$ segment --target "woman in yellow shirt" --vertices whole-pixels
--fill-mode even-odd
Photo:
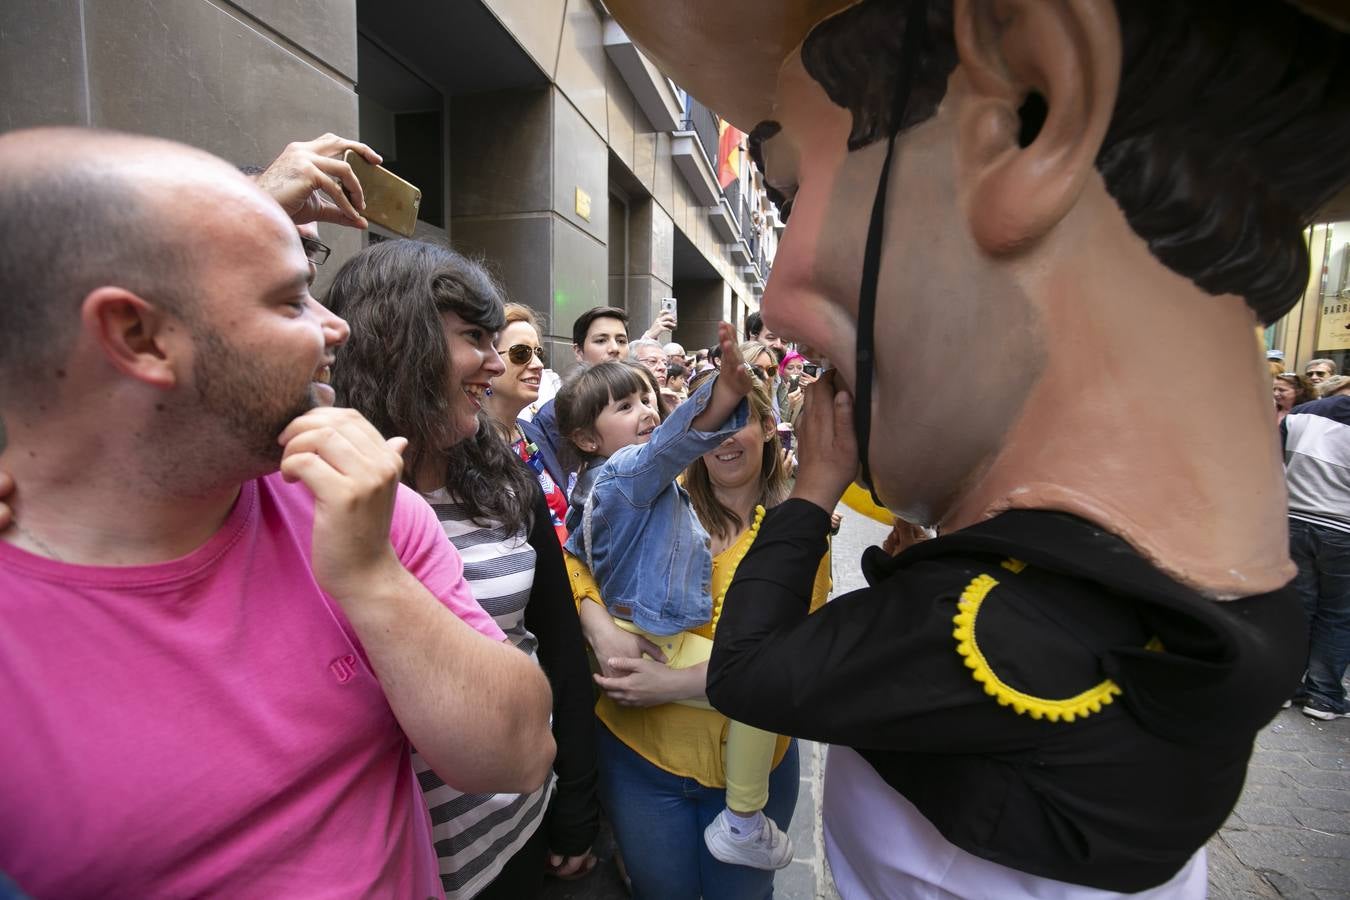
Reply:
[[[704,831],[726,805],[724,753],[728,719],[708,706],[686,705],[704,699],[707,654],[691,646],[658,646],[617,626],[599,601],[598,592],[581,562],[567,558],[584,631],[602,671],[595,679],[604,691],[595,708],[599,720],[600,792],[628,870],[635,899],[760,898],[772,896],[772,872],[719,862],[705,848]],[[762,512],[787,498],[790,483],[767,390],[758,384],[748,397],[752,414],[748,424],[715,450],[704,455],[687,470],[683,480],[700,520],[711,536],[713,555],[713,620],[691,633],[712,639],[723,599],[736,567],[754,541]],[[799,778],[796,743],[783,736],[777,742],[765,813],[786,831],[795,805]],[[812,609],[823,603],[830,588],[828,553],[817,572]]]

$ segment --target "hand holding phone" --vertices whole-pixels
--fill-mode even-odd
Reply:
[[[295,223],[325,222],[365,228],[367,223],[359,211],[364,202],[361,186],[344,156],[354,156],[373,165],[381,162],[381,157],[367,145],[329,133],[307,142],[293,142],[256,178],[257,185],[276,200]]]

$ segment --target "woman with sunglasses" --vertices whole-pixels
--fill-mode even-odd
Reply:
[[[505,303],[506,326],[498,333],[496,346],[505,366],[505,371],[491,380],[491,394],[485,398],[483,409],[499,427],[502,434],[519,457],[536,473],[551,515],[552,524],[561,545],[567,538],[566,522],[567,502],[563,486],[558,485],[549,474],[541,445],[525,434],[526,424],[518,418],[523,410],[538,400],[546,365],[546,355],[541,343],[537,318],[531,309],[518,303]]]

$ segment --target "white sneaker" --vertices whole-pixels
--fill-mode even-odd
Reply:
[[[735,835],[731,829],[725,809],[705,830],[705,842],[711,854],[718,860],[733,865],[739,865],[766,870],[782,869],[791,862],[793,855],[792,841],[768,816],[762,816],[762,824],[757,834],[744,838]]]
[[[1350,718],[1350,712],[1339,713],[1321,708],[1310,704],[1302,705],[1301,711],[1305,715],[1323,721],[1328,721],[1340,718]]]

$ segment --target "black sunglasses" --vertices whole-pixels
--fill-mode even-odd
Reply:
[[[529,362],[532,355],[537,357],[541,364],[547,365],[546,353],[542,347],[533,347],[523,344],[517,344],[498,352],[504,355],[513,365],[525,365]]]

